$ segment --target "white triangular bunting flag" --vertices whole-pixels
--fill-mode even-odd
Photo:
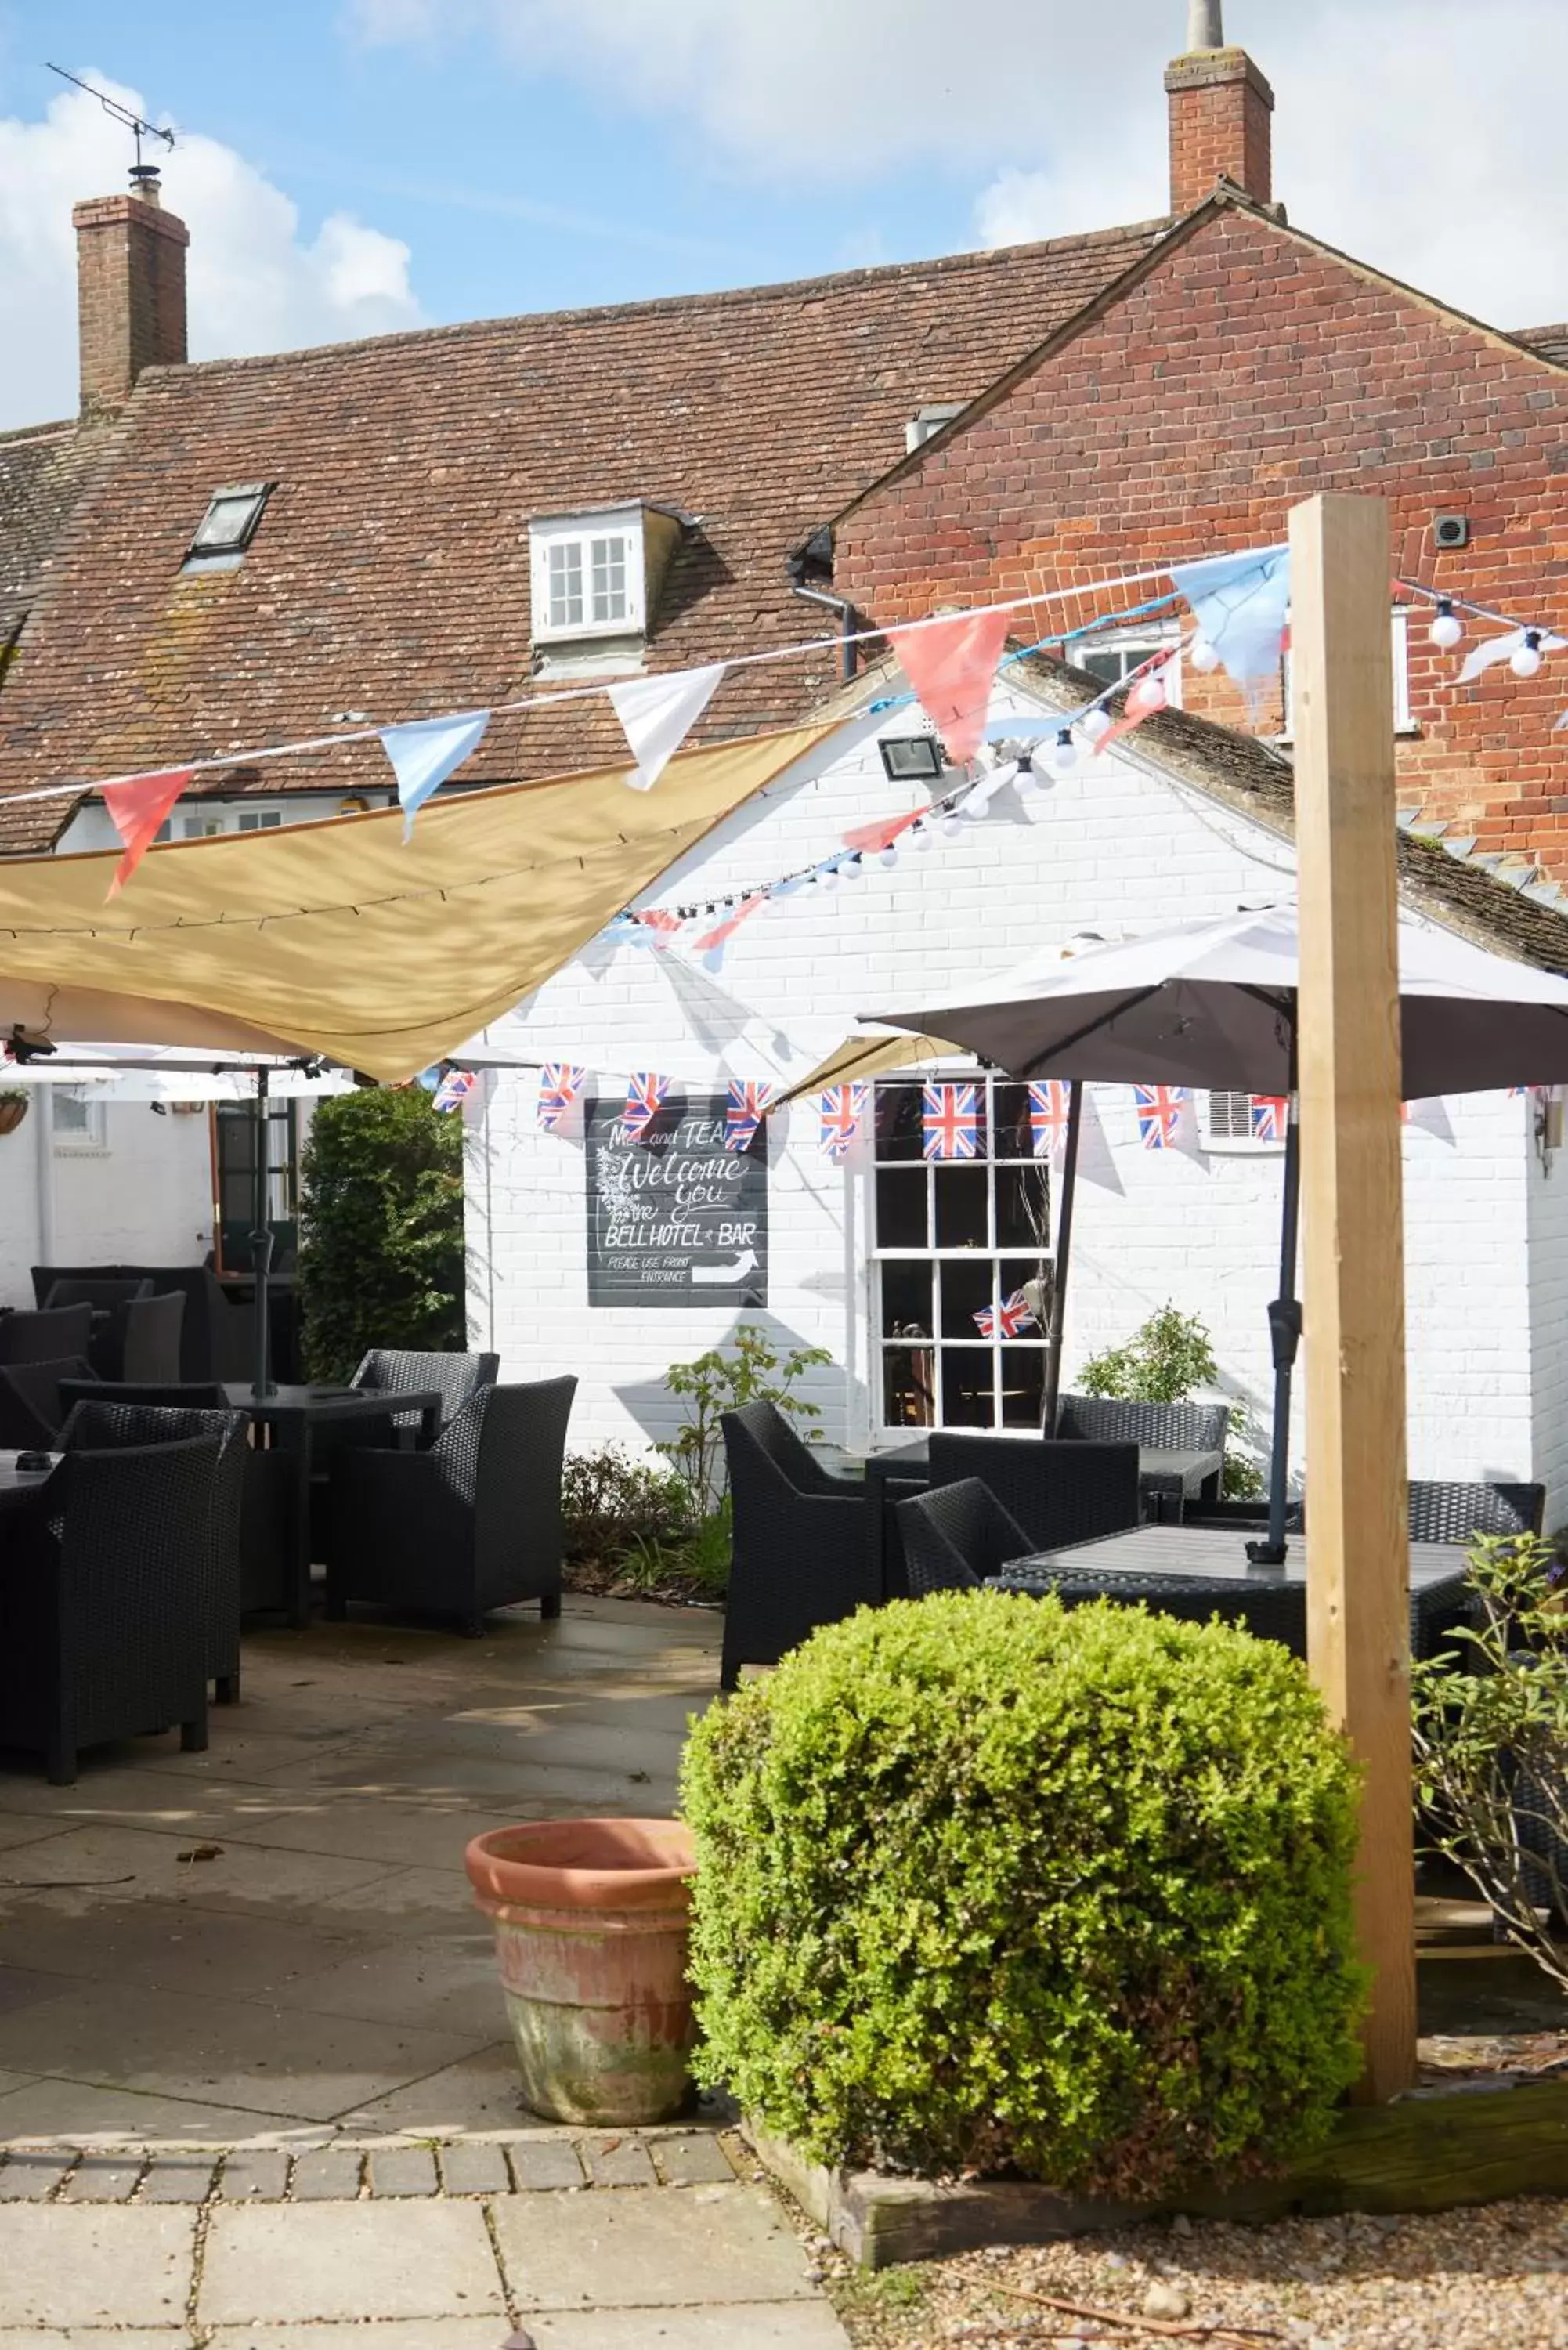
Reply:
[[[707,705],[723,675],[724,664],[717,663],[664,675],[638,679],[609,687],[608,695],[638,764],[635,773],[625,779],[631,789],[650,790]]]
[[[1462,684],[1471,681],[1485,671],[1525,649],[1528,633],[1522,626],[1504,635],[1484,639],[1473,647],[1461,667],[1458,681]],[[1562,650],[1567,640],[1544,629],[1536,629],[1537,650],[1543,653]]]

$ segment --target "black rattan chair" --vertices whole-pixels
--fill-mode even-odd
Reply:
[[[113,1307],[88,1347],[89,1359],[106,1380],[134,1384],[170,1384],[179,1382],[181,1371],[181,1336],[186,1298],[179,1292],[129,1297]]]
[[[151,1283],[144,1277],[64,1274],[54,1279],[46,1295],[37,1300],[41,1306],[50,1309],[85,1304],[98,1311],[108,1311],[130,1300],[152,1295]]]
[[[1409,1533],[1412,1542],[1467,1544],[1476,1534],[1499,1535],[1542,1532],[1546,1491],[1542,1483],[1457,1483],[1411,1480],[1408,1489]]]
[[[424,1351],[375,1348],[365,1354],[350,1383],[358,1389],[389,1393],[437,1389],[442,1398],[439,1425],[443,1428],[480,1388],[497,1383],[500,1356],[493,1352]],[[389,1416],[399,1433],[417,1431],[421,1415],[403,1411]],[[377,1426],[380,1423],[347,1423],[350,1427]]]
[[[332,1462],[326,1612],[340,1619],[351,1600],[457,1617],[463,1633],[479,1637],[487,1612],[537,1598],[544,1617],[559,1615],[563,1539],[561,1487],[566,1430],[576,1379],[567,1377],[529,1384],[482,1386],[460,1409],[428,1451],[355,1447]]]
[[[197,1410],[221,1410],[228,1409],[223,1388],[215,1382],[144,1381],[105,1381],[91,1378],[62,1377],[60,1386],[63,1409],[67,1414],[75,1404],[89,1401]]]
[[[1030,1551],[1030,1538],[985,1485],[976,1479],[967,1479],[900,1501],[897,1505],[909,1592],[916,1599],[937,1590],[974,1588],[1003,1565]]]
[[[103,1402],[95,1399],[76,1404],[58,1438],[61,1451],[104,1451],[172,1442],[190,1437],[217,1437],[221,1446],[210,1493],[210,1542],[202,1599],[205,1669],[218,1703],[236,1703],[240,1694],[240,1650],[242,1523],[248,1443],[244,1416],[226,1409],[192,1410],[134,1403]]]
[[[1146,1449],[1187,1451],[1224,1451],[1230,1418],[1229,1407],[1184,1401],[1166,1402],[1067,1394],[1060,1399],[1055,1434],[1058,1439],[1103,1442],[1133,1442]]]
[[[879,1579],[871,1553],[865,1483],[830,1475],[774,1404],[755,1401],[722,1417],[733,1513],[732,1548],[721,1669],[721,1687],[735,1689],[742,1664],[773,1665],[818,1627],[840,1619],[879,1596]]]
[[[72,1784],[79,1749],[180,1726],[183,1751],[202,1751],[207,1742],[202,1594],[210,1554],[211,1492],[221,1447],[217,1435],[141,1448],[67,1453],[25,1508],[7,1516],[6,1571],[0,1578],[0,1744],[42,1754],[51,1784]]]
[[[74,1356],[89,1361],[93,1310],[87,1303],[72,1306],[35,1312],[20,1311],[0,1317],[0,1364],[57,1362]]]
[[[89,1388],[96,1385],[88,1362],[74,1357],[57,1362],[41,1361],[0,1367],[0,1450],[53,1449],[70,1406],[62,1399],[62,1386],[67,1382]]]
[[[933,1488],[974,1477],[986,1485],[1026,1534],[1030,1549],[1053,1550],[1136,1526],[1141,1520],[1137,1443],[995,1437],[935,1430],[929,1441],[930,1483]]]
[[[161,1295],[176,1292],[186,1299],[181,1331],[180,1367],[174,1377],[186,1382],[248,1378],[254,1353],[254,1306],[234,1302],[210,1265],[165,1267],[109,1265],[92,1267],[35,1266],[30,1270],[36,1301],[41,1306],[61,1280],[99,1284],[107,1280],[147,1283],[147,1294]]]

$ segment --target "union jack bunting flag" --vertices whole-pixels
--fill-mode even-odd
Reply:
[[[1065,1147],[1071,1087],[1064,1081],[1031,1083],[1028,1087],[1030,1121],[1033,1154],[1036,1158],[1049,1157],[1054,1164],[1060,1161]]]
[[[576,1065],[549,1063],[543,1066],[540,1076],[537,1111],[538,1126],[547,1131],[556,1131],[570,1112],[579,1095],[586,1075],[586,1069]]]
[[[996,1308],[985,1307],[975,1313],[973,1318],[982,1336],[989,1338],[997,1336],[1006,1339],[1015,1337],[1026,1327],[1035,1325],[1036,1317],[1023,1291],[1019,1290],[1004,1300]]]
[[[749,1147],[770,1104],[773,1090],[768,1085],[753,1081],[732,1080],[729,1084],[726,1111],[724,1148],[728,1152],[741,1153]]]
[[[819,1098],[819,1150],[833,1164],[843,1165],[865,1117],[868,1087],[861,1083],[838,1085],[826,1091]]]
[[[1286,1139],[1289,1113],[1289,1102],[1286,1097],[1252,1097],[1251,1100],[1251,1123],[1254,1139],[1264,1143],[1282,1143]]]
[[[630,1079],[620,1127],[622,1139],[629,1141],[643,1141],[663,1105],[669,1090],[669,1079],[660,1076],[646,1072],[634,1074]]]
[[[926,1160],[974,1159],[980,1156],[978,1087],[974,1084],[928,1084],[923,1085],[923,1154]]]
[[[1136,1086],[1134,1089],[1139,1136],[1144,1147],[1153,1151],[1173,1148],[1183,1113],[1186,1093],[1185,1087]]]
[[[458,1069],[448,1069],[443,1074],[432,1097],[432,1107],[440,1113],[460,1108],[477,1083],[475,1072]]]

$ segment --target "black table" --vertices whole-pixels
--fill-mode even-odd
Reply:
[[[265,1600],[252,1593],[249,1605],[278,1605],[296,1629],[308,1626],[310,1600],[310,1486],[316,1430],[408,1413],[421,1415],[421,1441],[432,1436],[443,1403],[440,1390],[397,1391],[280,1383],[267,1396],[256,1398],[248,1381],[223,1382],[223,1393],[230,1408],[244,1413],[268,1434],[270,1451],[276,1456],[279,1492],[275,1497],[276,1588]]]
[[[1243,1614],[1248,1594],[1259,1600],[1259,1615],[1278,1618],[1282,1594],[1299,1595],[1301,1645],[1304,1651],[1306,1543],[1300,1535],[1291,1541],[1283,1567],[1253,1567],[1245,1555],[1243,1530],[1155,1523],[1009,1562],[988,1587],[1036,1594],[1052,1589],[1060,1578],[1085,1575],[1105,1580],[1110,1596],[1125,1596],[1130,1602],[1147,1596],[1158,1607],[1160,1579],[1212,1587],[1217,1612]],[[1454,1626],[1467,1619],[1469,1598],[1464,1547],[1457,1544],[1414,1543],[1408,1548],[1412,1653],[1428,1657],[1449,1643]]]
[[[17,1468],[18,1452],[13,1451],[0,1451],[0,1513],[21,1506],[46,1483],[53,1467],[60,1457],[57,1452],[49,1456],[50,1466],[48,1470],[24,1471]]]

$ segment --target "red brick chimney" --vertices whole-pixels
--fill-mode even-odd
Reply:
[[[1272,114],[1275,99],[1268,81],[1244,49],[1224,47],[1220,0],[1189,0],[1189,48],[1168,67],[1164,79],[1168,100],[1171,212],[1179,216],[1192,211],[1211,192],[1217,179],[1226,177],[1260,205],[1272,203]]]
[[[159,176],[151,166],[143,166],[132,174],[132,192],[82,202],[72,210],[78,247],[80,406],[84,418],[111,412],[123,404],[144,366],[184,362],[187,357],[186,258],[189,233],[184,224],[161,209]]]

